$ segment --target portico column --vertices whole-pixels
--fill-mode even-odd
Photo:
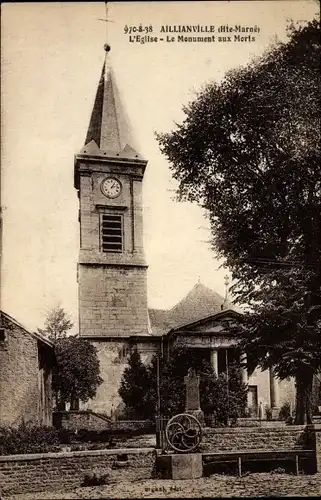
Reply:
[[[211,348],[210,353],[210,357],[211,365],[217,377],[218,375],[218,350],[214,348]]]
[[[240,361],[241,365],[240,370],[242,383],[247,384],[248,380],[248,375],[247,368],[245,365],[247,361],[247,358],[246,353],[242,352],[240,356]]]
[[[278,380],[275,375],[273,368],[269,368],[270,382],[270,400],[271,408],[277,408],[279,405],[279,391]]]

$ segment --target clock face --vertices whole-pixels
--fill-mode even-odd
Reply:
[[[121,192],[122,188],[120,181],[115,178],[111,177],[104,179],[101,184],[101,189],[103,194],[108,197],[111,198],[115,198],[119,196]]]

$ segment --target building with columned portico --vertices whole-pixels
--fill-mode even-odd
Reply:
[[[106,54],[89,124],[84,146],[75,156],[75,168],[74,183],[79,199],[80,244],[78,264],[79,312],[79,335],[89,340],[96,346],[100,361],[101,375],[104,381],[98,390],[96,397],[87,404],[90,409],[109,414],[121,406],[118,388],[131,349],[137,348],[144,362],[148,363],[156,352],[162,348],[168,348],[176,342],[200,350],[210,360],[217,375],[226,370],[227,363],[245,356],[237,350],[238,337],[230,332],[230,326],[235,325],[242,315],[222,297],[199,282],[192,289],[178,304],[169,310],[148,309],[147,300],[147,266],[143,245],[143,211],[142,188],[147,161],[137,150],[119,94],[110,62],[109,46],[106,46]],[[276,408],[286,401],[294,403],[294,381],[278,381],[271,372],[256,370],[250,374],[242,367],[242,380],[249,384],[248,405],[255,412],[261,402],[263,406]],[[152,164],[147,168],[156,168]]]

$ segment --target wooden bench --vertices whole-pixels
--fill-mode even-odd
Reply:
[[[202,453],[203,460],[206,464],[235,462],[238,466],[238,474],[241,478],[242,472],[242,461],[266,461],[295,460],[295,471],[298,476],[299,472],[299,458],[313,458],[316,450],[308,449],[273,450],[262,450],[258,449],[256,450],[230,451],[214,453],[208,452]]]

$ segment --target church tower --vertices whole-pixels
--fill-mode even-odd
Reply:
[[[147,162],[136,150],[131,136],[129,124],[122,106],[109,60],[110,47],[105,45],[105,60],[95,99],[84,147],[75,157],[75,185],[79,198],[80,248],[78,266],[79,308],[79,332],[80,336],[92,339],[122,338],[134,335],[148,335],[147,282],[147,269],[143,246],[142,196],[142,182]]]
[[[93,343],[97,350],[100,363],[100,374],[103,380],[94,399],[88,403],[87,407],[100,412],[111,414],[121,402],[118,392],[121,376],[127,364],[127,356],[134,342],[139,338],[148,341],[147,270],[143,246],[142,183],[147,162],[136,150],[124,109],[121,103],[109,59],[110,48],[106,43],[105,48],[106,54],[87,133],[84,148],[75,156],[74,185],[77,190],[79,199],[80,247],[78,265],[79,334]]]

